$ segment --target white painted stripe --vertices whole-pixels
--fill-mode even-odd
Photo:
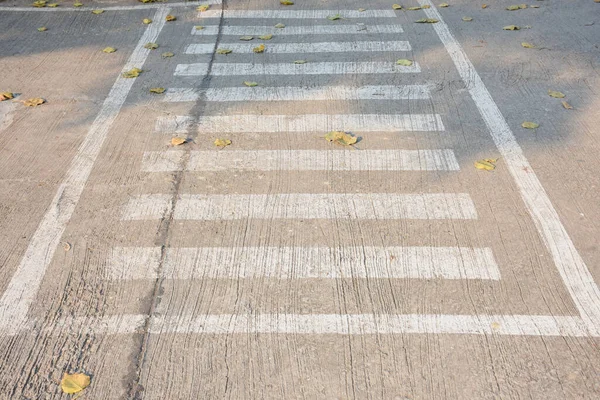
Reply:
[[[421,5],[429,4],[431,8],[424,10],[428,18],[437,18],[440,22],[432,25],[446,48],[488,128],[490,133],[518,187],[522,197],[537,228],[552,256],[556,266],[581,316],[591,330],[600,331],[600,289],[569,236],[547,194],[532,168],[498,107],[477,72],[459,43],[454,37],[433,4],[428,0],[418,0]]]
[[[124,79],[119,75],[78,150],[59,188],[31,239],[19,265],[0,300],[0,335],[11,334],[19,331],[21,326],[26,324],[28,310],[36,296],[47,268],[51,261],[65,229],[79,200],[106,137],[136,79]],[[150,51],[143,47],[146,43],[155,41],[163,27],[170,8],[160,8],[153,17],[155,22],[147,27],[124,67],[122,72],[135,67],[142,67]]]
[[[89,12],[95,9],[102,9],[106,11],[123,11],[143,9],[177,8],[195,6],[202,4],[220,5],[223,0],[205,0],[203,1],[192,1],[171,3],[167,4],[163,3],[153,3],[123,6],[102,6],[98,5],[98,7],[66,7],[62,5],[58,7],[47,7],[39,8],[31,6],[27,7],[20,7],[0,6],[0,12],[9,11],[32,12]]]
[[[345,74],[382,74],[405,73],[417,73],[421,72],[420,65],[416,62],[411,66],[405,66],[397,65],[393,62],[309,62],[305,64],[296,64],[291,63],[275,63],[263,64],[241,63],[216,63],[212,65],[211,75],[216,76],[270,75],[312,75]],[[203,76],[207,74],[208,70],[208,64],[204,63],[196,63],[192,64],[178,64],[174,75],[181,76]]]
[[[162,270],[160,266],[161,247],[142,247],[114,248],[107,263],[107,277],[112,280],[153,279],[159,278],[170,279],[241,279],[263,277],[278,279],[307,279],[368,278],[395,279],[399,278],[422,279],[467,279],[500,280],[500,273],[491,250],[486,248],[434,247],[333,247],[248,247],[234,248],[228,247],[206,248],[171,248],[167,250]]]
[[[428,87],[424,85],[380,86],[371,86],[352,87],[344,86],[310,87],[247,87],[213,88],[202,91],[194,88],[171,88],[166,91],[163,101],[172,102],[196,101],[202,98],[207,101],[215,102],[262,101],[329,101],[342,100],[346,101],[359,100],[393,100],[408,99],[413,100],[430,98],[430,92]]]
[[[384,220],[405,219],[477,219],[477,214],[474,205],[469,195],[464,193],[404,194],[362,193],[345,194],[329,193],[309,194],[294,193],[290,194],[222,195],[207,195],[181,194],[176,202],[173,218],[177,220],[221,220],[254,219],[370,219]],[[138,195],[130,199],[124,210],[123,220],[142,220],[162,218],[171,206],[171,196],[162,194]]]
[[[169,116],[167,117],[157,117],[155,124],[155,131],[165,133],[187,133],[192,125],[194,118],[187,116]]]
[[[279,36],[302,35],[320,35],[343,34],[363,34],[370,33],[374,34],[403,33],[404,31],[400,24],[375,25],[364,24],[359,26],[357,25],[347,25],[336,24],[332,25],[316,25],[294,26],[288,26],[284,29],[275,28],[274,26],[222,26],[221,35],[243,36],[248,35],[258,36],[262,35],[271,34]],[[193,28],[191,34],[196,35],[204,36],[211,35],[217,35],[220,28],[216,25],[210,25],[201,30]]]
[[[456,171],[460,169],[458,163],[452,150],[447,149],[437,150],[278,150],[230,151],[192,151],[186,166],[186,171],[343,171],[434,171],[439,170]],[[186,152],[173,150],[170,151],[144,152],[141,168],[143,172],[168,172],[179,171],[183,166],[182,161]]]
[[[264,53],[282,54],[297,53],[331,53],[350,52],[354,53],[363,52],[411,51],[411,45],[406,41],[390,41],[386,42],[378,41],[356,41],[354,42],[326,42],[304,43],[266,43]],[[229,49],[236,53],[253,53],[253,50],[259,43],[221,43],[220,47]],[[186,54],[212,54],[215,50],[214,44],[190,44],[185,51]]]
[[[339,14],[343,19],[382,18],[397,18],[396,13],[391,10],[368,10],[361,12],[357,10],[224,10],[224,18],[264,19],[320,19]],[[220,10],[209,10],[198,14],[198,18],[218,18],[222,15]]]

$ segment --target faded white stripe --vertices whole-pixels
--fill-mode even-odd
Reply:
[[[250,171],[433,171],[438,170],[455,171],[459,170],[459,165],[452,150],[447,149],[439,150],[432,150],[275,150],[235,151],[192,151],[186,166],[187,171],[237,171],[241,170]],[[181,170],[183,157],[186,153],[182,151],[174,150],[170,151],[145,152],[143,157],[141,170],[145,172],[169,172]]]
[[[280,43],[276,44],[266,43],[264,53],[282,54],[297,53],[329,53],[350,52],[354,53],[363,52],[411,51],[411,45],[406,41],[390,41],[386,42],[378,41],[361,41],[359,42],[327,42],[305,43]],[[236,53],[253,53],[253,49],[258,46],[258,43],[221,43],[219,47],[228,49]],[[190,44],[185,51],[186,54],[210,54],[214,52],[215,48],[214,44]]]
[[[32,12],[89,12],[95,9],[102,9],[106,11],[122,11],[144,9],[171,8],[188,7],[203,4],[220,5],[223,0],[206,0],[202,1],[193,1],[170,3],[159,3],[139,4],[127,6],[102,6],[98,5],[98,7],[66,7],[62,5],[58,7],[47,7],[39,8],[31,6],[27,7],[20,7],[0,6],[0,12],[9,11]]]
[[[345,19],[368,18],[393,18],[397,17],[395,11],[391,10],[368,10],[361,12],[357,10],[225,10],[223,14],[225,18],[263,19],[316,19],[327,18],[328,16],[339,15]],[[198,18],[217,18],[221,17],[221,10],[209,10],[198,14]],[[332,23],[336,23],[334,20]]]
[[[192,117],[186,116],[171,116],[167,117],[158,117],[155,122],[155,131],[165,133],[187,133],[189,130],[194,120]]]
[[[248,35],[257,36],[271,34],[279,36],[302,35],[320,35],[343,34],[361,34],[370,33],[374,34],[403,33],[404,31],[400,24],[377,25],[362,24],[360,25],[346,25],[337,24],[333,25],[318,25],[288,26],[284,29],[276,28],[272,26],[222,26],[221,35],[243,36]],[[203,30],[192,29],[192,35],[217,35],[219,31],[219,27],[215,25],[204,26]]]
[[[360,193],[346,194],[326,193],[312,194],[295,193],[289,194],[232,195],[203,195],[181,194],[177,200],[173,216],[177,220],[225,220],[248,219],[373,219],[382,220],[405,219],[477,219],[477,214],[474,205],[469,195],[464,193],[404,194]],[[140,220],[159,219],[163,217],[171,205],[171,196],[163,194],[138,195],[130,199],[124,210],[123,220]]]
[[[305,64],[296,64],[291,63],[275,63],[263,64],[241,63],[216,63],[212,65],[211,75],[216,76],[270,75],[316,75],[339,74],[382,74],[405,73],[417,73],[421,72],[420,65],[416,62],[411,66],[405,66],[397,65],[393,62],[309,62]],[[175,75],[180,76],[203,76],[207,74],[208,70],[208,64],[204,63],[197,63],[193,64],[179,64],[176,68]]]
[[[142,247],[114,248],[108,261],[106,271],[108,279],[117,280],[148,279],[162,278],[167,279],[241,279],[263,277],[279,279],[340,278],[368,278],[453,279],[469,279],[500,280],[500,273],[490,248],[436,247],[333,247],[252,247],[234,248],[228,247],[206,248],[167,248],[164,265],[160,268],[161,247]]]
[[[428,87],[424,85],[382,86],[372,86],[350,87],[346,86],[308,87],[248,87],[214,88],[203,90],[188,88],[171,88],[166,91],[163,101],[172,102],[179,102],[196,101],[203,97],[206,101],[217,102],[262,101],[329,101],[342,100],[346,101],[359,100],[393,100],[408,99],[413,100],[430,98],[430,92]]]

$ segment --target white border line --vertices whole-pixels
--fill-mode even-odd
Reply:
[[[47,7],[39,8],[31,6],[27,7],[18,7],[0,6],[0,12],[8,11],[9,12],[89,12],[97,9],[101,9],[105,11],[123,11],[143,9],[151,9],[176,8],[196,6],[201,4],[220,5],[223,0],[205,0],[203,1],[195,1],[172,3],[154,3],[125,6],[108,6],[104,7],[100,5],[96,7],[64,7],[60,5],[57,7]]]
[[[404,33],[403,27],[399,24],[369,25],[318,25],[296,26],[289,26],[284,29],[275,28],[274,26],[222,26],[221,35],[226,36],[264,35],[271,34],[278,36],[303,35],[342,35],[365,34],[381,34]],[[193,35],[205,36],[216,35],[219,33],[219,25],[209,25],[198,31],[194,26],[191,33]]]
[[[583,320],[591,331],[600,332],[600,290],[563,225],[546,192],[529,163],[502,114],[464,50],[451,33],[448,27],[435,7],[429,0],[419,0],[421,6],[430,4],[430,8],[423,10],[429,18],[439,19],[438,23],[432,25],[454,63],[485,123],[503,159],[520,191],[523,200],[538,230],[553,258],[555,264]]]
[[[79,148],[56,194],[37,228],[19,265],[0,300],[0,335],[14,334],[27,325],[27,313],[36,296],[47,268],[51,261],[64,231],[76,207],[106,137],[136,79],[125,79],[119,75]],[[136,67],[141,68],[150,52],[142,46],[149,42],[155,42],[165,23],[165,17],[169,14],[170,8],[159,8],[153,18],[155,22],[149,25],[122,70],[126,71]]]
[[[411,44],[407,41],[357,41],[353,42],[322,42],[300,43],[266,43],[264,53],[271,54],[299,54],[322,53],[334,53],[349,52],[353,53],[370,52],[406,52],[411,51]],[[231,50],[235,53],[252,54],[261,41],[253,43],[225,43],[221,42],[220,47]],[[213,54],[215,45],[211,43],[203,44],[189,44],[185,50],[185,54],[191,55],[200,54]]]

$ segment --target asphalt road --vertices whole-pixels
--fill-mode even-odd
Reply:
[[[508,12],[511,1],[450,0],[448,8],[426,0],[408,0],[396,11],[390,1],[297,0],[288,7],[274,0],[212,1],[208,11],[196,11],[197,2],[84,1],[80,8],[67,1],[54,8],[33,8],[30,1],[0,1],[0,90],[16,96],[0,103],[0,399],[68,399],[59,386],[64,373],[82,372],[92,377],[83,399],[600,399],[600,200],[598,165],[600,113],[600,5],[593,0],[531,1],[526,8]],[[357,139],[351,147],[326,141],[331,131],[344,132]],[[475,168],[477,160],[494,160],[492,171]],[[41,97],[46,103],[28,108],[25,101]],[[121,76],[134,67],[143,70],[136,78]],[[215,139],[231,140],[228,146],[215,146]],[[523,121],[539,124],[535,129],[522,128]],[[565,98],[550,97],[549,90],[563,93]],[[426,17],[437,23],[414,23]]]

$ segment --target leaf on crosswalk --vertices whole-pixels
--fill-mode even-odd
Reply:
[[[283,5],[294,5],[294,2],[289,0],[280,0],[280,4]]]
[[[364,8],[359,8],[358,10],[359,12],[363,12],[367,10]]]
[[[470,22],[474,20],[473,19],[472,17],[471,17],[466,16],[462,17],[462,20],[466,22]]]
[[[528,7],[533,8],[540,8],[540,6],[538,5],[531,5]]]
[[[113,53],[117,51],[117,49],[112,47],[105,47],[102,51],[102,52],[107,53]]]
[[[504,25],[503,30],[509,30],[513,31],[516,30],[520,30],[520,27],[515,25],[507,25],[509,26],[505,26]]]
[[[170,52],[165,52],[161,54],[161,57],[164,58],[169,58],[174,56],[174,53]]]
[[[527,42],[523,42],[521,43],[522,47],[527,48],[535,48],[535,45],[532,44]]]
[[[397,65],[406,66],[411,66],[413,65],[413,61],[408,59],[398,59],[396,62]]]
[[[35,107],[39,105],[43,104],[46,102],[45,99],[41,98],[31,98],[29,99],[24,101],[23,104],[26,106],[31,107]]]
[[[45,26],[37,28],[38,31],[41,32],[47,31],[47,28]]]
[[[187,142],[187,139],[185,138],[177,137],[173,137],[171,140],[171,145],[174,146],[178,146],[183,144]]]
[[[423,9],[428,9],[432,6],[428,5],[424,5],[420,7]]]
[[[152,23],[152,19],[146,18],[141,21],[145,24],[150,24]]]
[[[223,148],[232,144],[232,141],[229,139],[225,139],[217,138],[216,140],[215,138],[214,144],[215,146]]]
[[[47,3],[47,1],[43,0],[37,0],[39,1],[34,1],[32,4],[33,7],[39,8],[46,7]]]
[[[259,39],[264,40],[270,40],[274,37],[273,36],[272,34],[266,34],[268,35],[263,35],[259,36]]]
[[[155,88],[151,88],[148,90],[152,93],[159,94],[161,94],[165,92],[165,89],[161,87],[156,87]]]
[[[443,3],[439,4],[439,6],[440,7],[444,8],[449,7],[449,4],[447,3]]]
[[[422,19],[416,20],[415,23],[437,23],[440,22],[436,19],[430,18],[424,18]]]
[[[98,15],[104,13],[104,10],[102,9],[95,9],[91,11],[93,12],[91,13]]]
[[[490,325],[491,329],[495,331],[500,330],[501,326],[501,324],[497,322],[492,322]]]
[[[511,5],[506,8],[506,10],[513,11],[522,9],[526,9],[527,7],[527,5],[525,4],[522,4],[518,5]]]
[[[220,48],[215,52],[218,54],[222,54],[226,55],[232,53],[232,51],[233,50],[224,48]]]
[[[51,4],[47,4],[47,7],[55,8],[59,6],[59,4],[57,3],[49,3]]]
[[[572,107],[567,101],[562,101],[562,104],[565,109],[573,109],[573,105]]]
[[[165,19],[168,22],[175,21],[176,19],[176,17],[172,15],[170,15],[170,14],[166,16]]]
[[[351,146],[357,142],[357,137],[351,135],[345,132],[341,131],[333,131],[326,134],[325,138],[327,141],[336,143],[342,145]]]
[[[482,4],[481,8],[482,6],[482,9],[488,8],[488,5],[486,4]]]
[[[264,52],[266,47],[265,46],[264,44],[260,44],[259,46],[253,48],[253,52],[256,53],[262,53]]]
[[[245,41],[250,41],[254,39],[254,37],[252,36],[246,35],[248,36],[242,36],[238,39],[240,40]]]
[[[14,98],[14,94],[11,92],[0,92],[0,102],[3,101],[7,100],[12,99]]]
[[[139,75],[144,71],[138,68],[132,68],[131,70],[123,72],[122,75],[123,78],[135,78],[139,76]]]
[[[91,382],[91,378],[87,375],[82,373],[69,374],[65,373],[61,381],[61,388],[64,393],[71,394],[79,393],[89,386]]]
[[[193,28],[196,28],[194,29],[198,31],[200,30],[204,30],[205,28],[206,27],[199,25],[197,25]]]
[[[249,81],[245,81],[243,82],[245,86],[250,87],[254,87],[258,86],[258,83],[257,82]]]
[[[394,10],[398,10],[402,9],[402,6],[398,4],[393,4],[392,7]]]
[[[495,165],[498,160],[496,157],[496,159],[486,158],[487,159],[483,159],[476,161],[475,160],[474,167],[478,169],[490,171],[495,169],[497,165]]]
[[[340,14],[337,14],[329,16],[326,18],[333,21],[337,20],[342,19],[341,15]]]
[[[548,90],[548,95],[554,98],[562,98],[567,97],[563,93],[558,91]]]
[[[412,11],[421,10],[421,7],[419,6],[413,6],[415,7],[410,7],[406,9]]]
[[[148,43],[143,46],[143,47],[147,49],[153,50],[158,48],[159,46],[158,44],[151,42]]]
[[[196,9],[198,11],[202,12],[207,11],[210,7],[210,5],[208,4],[201,4],[203,5],[199,5]]]
[[[282,23],[277,23],[277,24],[273,26],[276,28],[281,29],[285,28],[285,25]]]
[[[530,129],[535,129],[539,127],[539,124],[530,121],[526,121],[521,124],[521,125],[523,128]]]
[[[79,2],[76,2],[72,5],[75,7],[79,7],[83,6],[83,3]]]

